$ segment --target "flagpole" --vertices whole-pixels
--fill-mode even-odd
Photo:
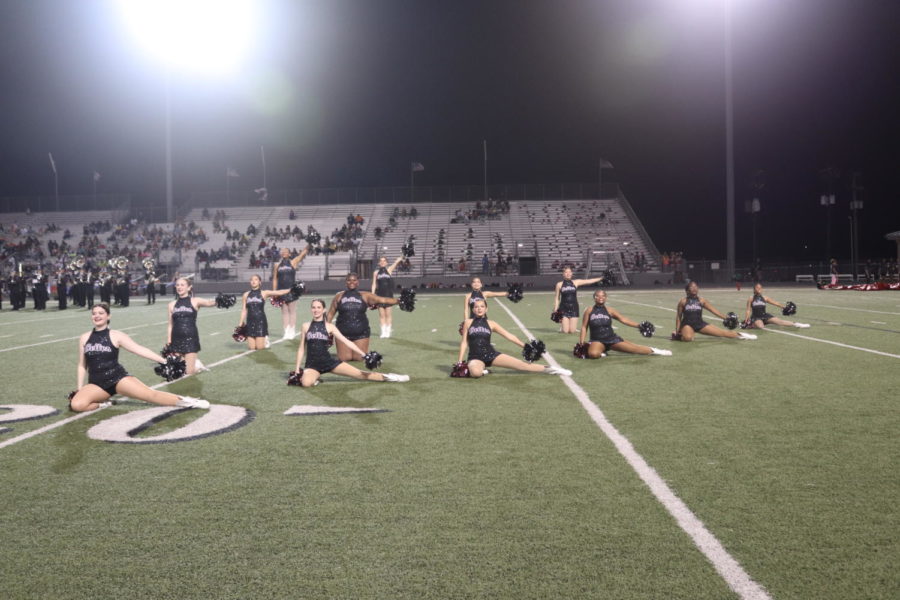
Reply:
[[[92,175],[93,189],[93,205],[96,210],[97,204],[96,198],[97,194],[97,181],[96,172]]]
[[[410,179],[411,183],[410,188],[411,192],[410,193],[410,203],[414,202],[414,176],[415,170],[414,166],[412,162],[410,162]]]
[[[226,204],[230,205],[230,174],[228,168],[226,168],[225,176],[226,182],[225,180],[226,186]]]
[[[488,194],[487,191],[487,153],[486,138],[483,142],[483,153],[484,157],[483,172],[483,201],[486,202]]]
[[[598,159],[598,199],[602,200],[602,179],[603,161],[602,157]]]
[[[264,146],[260,146],[261,159],[263,178],[263,185],[262,187],[267,189],[267,172],[265,155],[264,150]]]

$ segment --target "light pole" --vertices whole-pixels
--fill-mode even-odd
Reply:
[[[859,237],[858,230],[859,218],[858,211],[862,210],[863,206],[863,202],[858,199],[858,192],[863,189],[859,182],[860,176],[859,172],[853,173],[852,188],[852,199],[850,203],[851,215],[851,254],[852,272],[854,281],[858,281],[859,248]]]
[[[735,214],[734,165],[733,86],[732,25],[731,2],[724,3],[725,71],[726,167],[726,204],[727,274],[730,280],[734,278],[735,270]]]

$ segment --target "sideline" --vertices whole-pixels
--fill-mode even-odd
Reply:
[[[32,431],[25,433],[13,438],[0,442],[0,449],[28,439],[55,429],[83,418],[88,415],[97,414],[106,408],[100,408],[96,410],[79,413]],[[250,354],[255,351],[247,350],[246,351],[207,365],[208,370]],[[150,387],[150,389],[158,389],[166,386],[172,383],[179,382],[196,375],[187,376],[171,382],[165,381]],[[155,404],[140,402],[147,407],[159,406]],[[281,339],[270,343],[273,346],[286,340]]]
[[[748,600],[772,600],[765,589],[750,578],[740,565],[728,552],[721,543],[705,526],[702,522],[671,489],[660,476],[635,449],[629,440],[614,427],[595,403],[591,401],[587,393],[569,376],[560,377],[596,424],[607,437],[678,524],[691,538],[699,549],[729,586],[740,598]],[[498,299],[497,304],[504,309],[526,336],[533,337],[524,325],[505,303]],[[554,366],[560,366],[548,352],[544,352],[547,362]]]

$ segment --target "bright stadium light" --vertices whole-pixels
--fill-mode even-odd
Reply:
[[[255,35],[257,11],[252,0],[116,0],[126,27],[137,43],[151,56],[164,63],[167,69],[217,76],[227,75],[235,71],[248,51]]]

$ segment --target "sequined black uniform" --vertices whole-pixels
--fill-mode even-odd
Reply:
[[[563,317],[579,317],[579,306],[577,298],[577,286],[569,279],[564,279],[560,288],[560,299],[558,307],[562,312]]]
[[[762,320],[765,325],[774,316],[766,312],[766,307],[767,303],[762,295],[754,294],[754,295],[751,301],[751,307],[752,311],[751,318],[753,321]]]
[[[268,330],[267,319],[265,313],[265,302],[261,290],[256,289],[249,292],[246,301],[246,309],[247,313],[246,317],[247,337],[264,337],[268,335]]]
[[[308,369],[312,369],[321,373],[326,373],[332,370],[342,362],[329,353],[329,347],[331,344],[331,340],[326,328],[324,321],[312,321],[307,331],[305,339],[306,359],[304,368]]]
[[[201,348],[196,322],[197,316],[197,310],[193,307],[191,297],[184,297],[176,300],[172,310],[172,322],[171,345],[173,351],[184,354],[200,352]]]
[[[472,290],[468,303],[469,305],[469,318],[475,318],[474,310],[473,309],[475,301],[479,299],[486,300],[482,292],[478,290]]]
[[[692,327],[697,332],[709,324],[702,320],[702,315],[703,307],[698,297],[688,298],[684,306],[680,323],[681,327],[688,325]]]
[[[475,317],[472,321],[468,329],[467,340],[469,351],[467,361],[476,360],[482,361],[486,366],[490,366],[495,358],[500,354],[492,347],[490,342],[492,333],[487,318],[483,317]]]
[[[337,315],[335,323],[338,329],[347,339],[354,341],[370,337],[370,328],[366,312],[368,307],[358,290],[346,290],[342,295],[336,307]]]
[[[287,258],[283,258],[278,265],[276,274],[277,284],[277,289],[288,289],[292,287],[296,280],[296,271],[291,264],[291,260]],[[284,298],[285,303],[292,302],[289,295]]]
[[[625,341],[614,333],[612,326],[612,320],[605,306],[601,306],[595,305],[590,314],[588,324],[590,332],[590,342],[599,342],[603,344],[607,347]]]
[[[375,274],[376,280],[375,295],[388,298],[393,298],[394,284],[392,276],[386,267],[379,267]],[[385,308],[391,306],[390,304],[379,303],[379,307]]]
[[[115,388],[118,382],[129,375],[125,369],[118,361],[119,350],[112,343],[108,328],[100,331],[93,330],[84,346],[84,353],[86,365],[88,372],[88,383],[96,385],[101,388],[112,397],[116,392]]]

